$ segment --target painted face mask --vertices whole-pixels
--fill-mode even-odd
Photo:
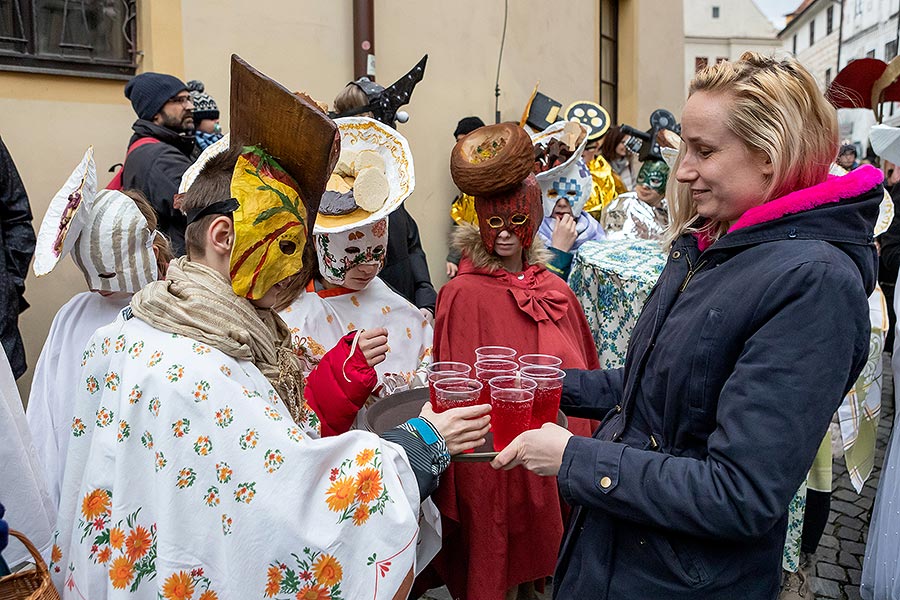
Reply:
[[[146,220],[133,200],[120,192],[112,190],[101,190],[96,197],[86,224],[72,252],[73,259],[82,272],[90,289],[99,291],[136,293],[147,284],[157,279],[158,267],[153,247],[153,241],[157,232],[149,230]]]
[[[569,167],[547,179],[539,180],[541,186],[544,215],[551,215],[557,203],[561,199],[567,200],[572,210],[573,217],[577,219],[580,215],[586,202],[591,195],[592,187],[592,180],[590,172],[583,159],[579,157]]]
[[[669,173],[669,167],[665,161],[648,161],[643,163],[638,173],[636,183],[637,187],[643,185],[664,196]]]
[[[484,245],[488,252],[493,253],[497,236],[505,229],[516,235],[525,249],[530,247],[543,216],[540,189],[534,175],[530,174],[521,184],[506,193],[486,198],[480,197],[475,198],[475,209],[478,216],[479,231]]]
[[[346,279],[347,272],[355,266],[363,264],[377,264],[379,273],[383,267],[387,249],[388,235],[388,218],[358,228],[340,232],[318,234],[314,236],[320,271],[324,279],[336,285],[342,285]]]
[[[231,192],[241,205],[233,214],[235,238],[230,260],[230,272],[234,293],[252,300],[261,298],[273,285],[299,272],[303,265],[303,252],[307,238],[307,211],[299,194],[297,182],[269,155],[260,146],[245,147],[234,169],[231,184]]]

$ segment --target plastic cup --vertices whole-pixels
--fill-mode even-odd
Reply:
[[[541,354],[526,354],[518,357],[518,362],[522,367],[531,366],[544,366],[561,368],[562,359],[553,355]]]
[[[511,348],[503,346],[483,346],[475,349],[476,361],[491,359],[514,360],[517,353],[517,351]]]
[[[450,377],[438,380],[434,384],[436,400],[433,409],[437,414],[453,408],[477,405],[483,385],[479,381],[463,377]]]
[[[429,398],[433,407],[436,401],[434,383],[442,379],[453,377],[459,377],[468,378],[471,372],[471,367],[465,363],[449,361],[439,361],[429,365],[427,371],[427,377],[429,388]]]
[[[537,386],[534,392],[534,399],[531,420],[529,429],[538,429],[545,423],[556,423],[560,404],[563,381],[566,372],[558,368],[543,366],[526,366],[521,369],[520,374],[524,377],[534,380]]]
[[[491,402],[489,380],[495,377],[513,375],[518,371],[519,365],[511,360],[492,359],[478,360],[474,365],[475,371],[475,376],[483,385],[481,396],[479,404],[488,404]]]
[[[533,380],[517,375],[496,377],[490,380],[492,409],[491,428],[493,433],[494,447],[495,451],[501,451],[517,436],[527,430],[530,423],[534,394],[537,384]]]

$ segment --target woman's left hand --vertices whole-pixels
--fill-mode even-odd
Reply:
[[[502,451],[495,458],[491,463],[492,468],[508,470],[519,465],[541,476],[556,476],[561,466],[563,455],[569,439],[573,434],[566,429],[554,424],[546,423],[538,430],[530,430],[519,435]]]

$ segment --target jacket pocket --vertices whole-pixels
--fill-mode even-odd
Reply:
[[[723,318],[722,311],[717,308],[710,308],[701,328],[699,337],[693,352],[693,358],[691,364],[690,379],[688,385],[689,404],[692,417],[702,417],[713,410],[716,399],[710,391],[710,372],[713,354],[721,339],[720,328]]]
[[[645,532],[641,537],[641,542],[650,546],[661,562],[678,581],[691,587],[699,587],[705,585],[709,580],[708,572],[700,557],[691,549],[687,543],[683,544],[671,541],[667,535],[661,532]]]

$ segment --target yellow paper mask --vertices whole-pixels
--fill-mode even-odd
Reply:
[[[307,238],[306,209],[299,195],[297,182],[286,172],[261,147],[244,147],[244,153],[238,159],[231,182],[231,192],[241,206],[234,212],[235,242],[231,252],[230,271],[233,289],[236,294],[252,300],[260,299],[273,285],[299,272],[303,265],[303,253]]]

